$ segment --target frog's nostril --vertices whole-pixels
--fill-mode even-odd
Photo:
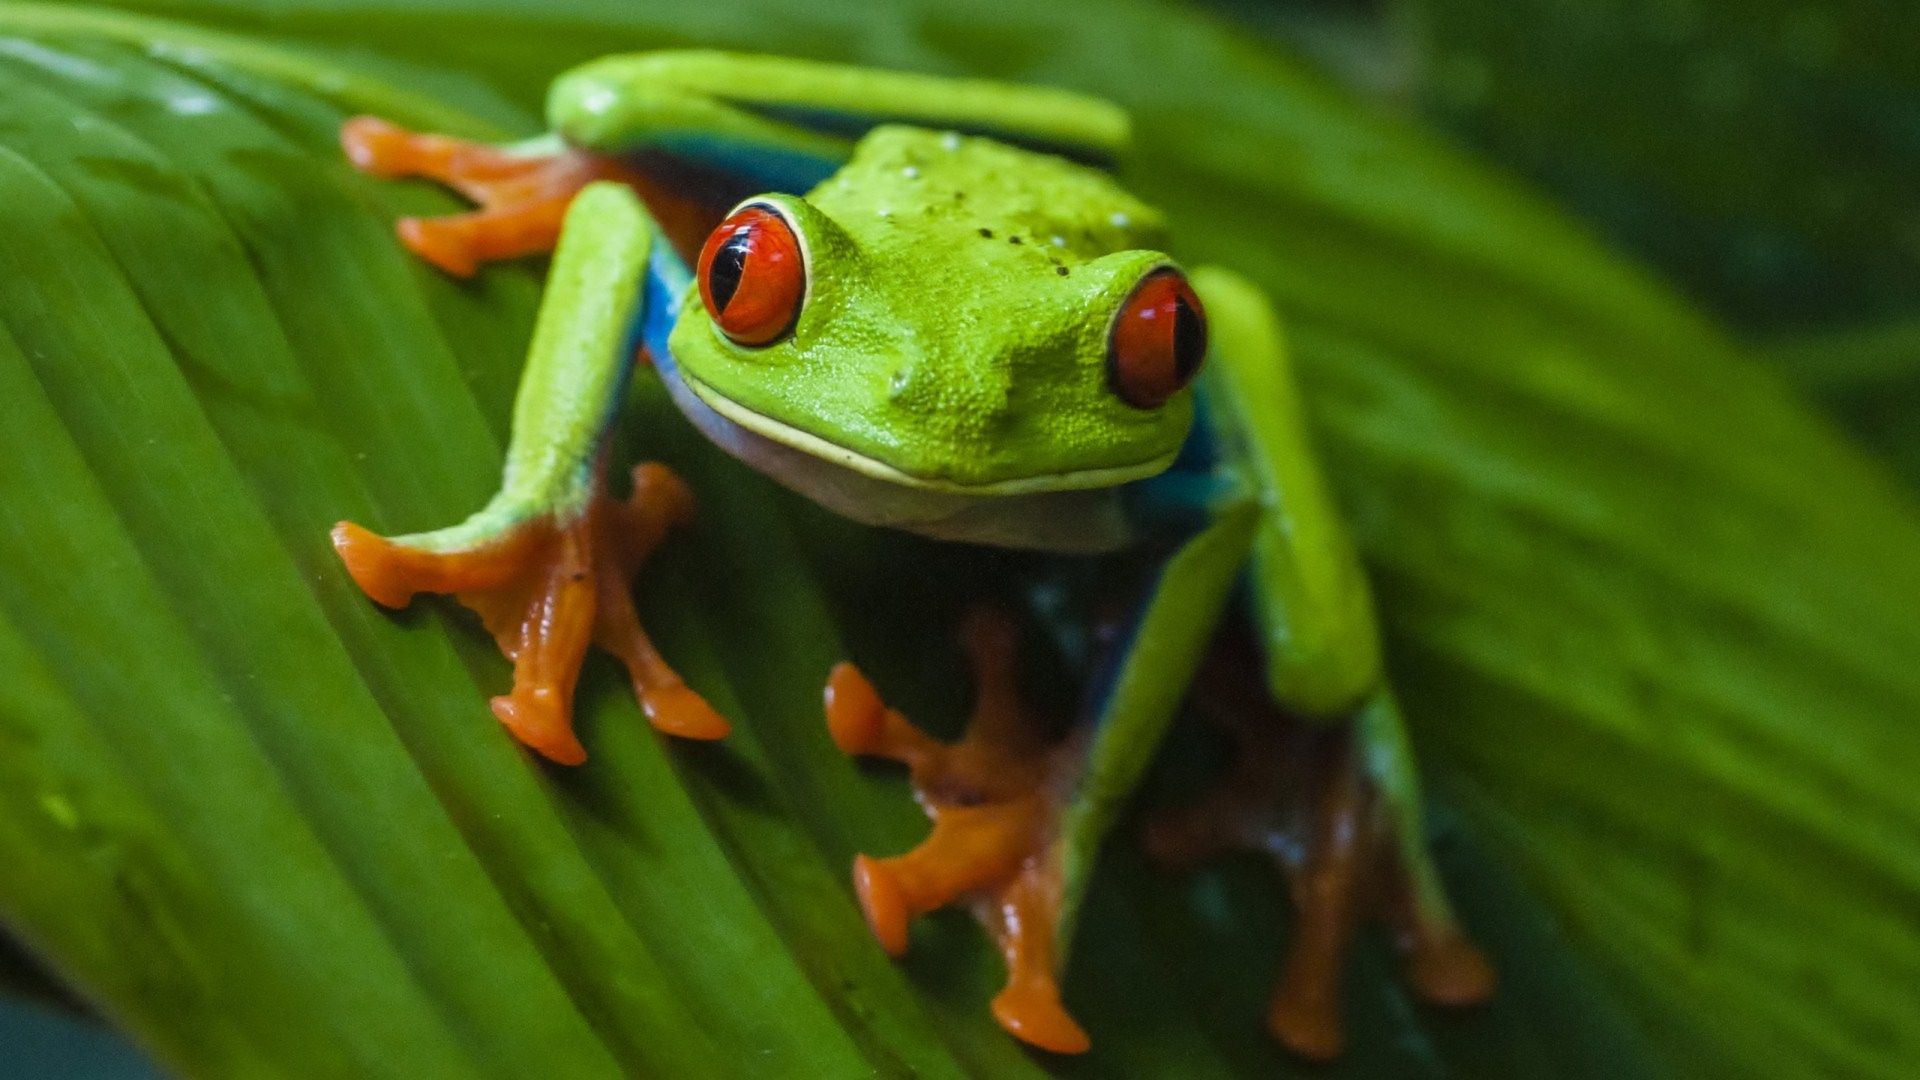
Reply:
[[[910,370],[906,367],[902,367],[895,370],[888,381],[888,393],[890,398],[896,399],[903,395],[908,388],[910,381]]]

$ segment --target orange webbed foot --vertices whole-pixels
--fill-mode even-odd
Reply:
[[[1188,869],[1231,849],[1256,851],[1272,857],[1287,879],[1297,910],[1296,930],[1268,1009],[1267,1026],[1274,1036],[1303,1058],[1326,1062],[1339,1057],[1345,1040],[1338,1001],[1345,956],[1359,924],[1369,915],[1385,920],[1404,959],[1407,982],[1422,999],[1435,1004],[1464,1007],[1490,998],[1496,981],[1493,967],[1443,910],[1436,913],[1424,904],[1403,855],[1394,815],[1363,769],[1353,725],[1323,730],[1286,718],[1247,673],[1262,670],[1247,642],[1230,639],[1218,646],[1196,685],[1196,702],[1236,743],[1236,763],[1218,786],[1199,803],[1150,822],[1144,838],[1149,857],[1169,869]]]
[[[880,860],[862,854],[854,862],[854,884],[867,920],[882,947],[895,957],[906,952],[911,917],[964,900],[996,941],[1008,966],[1007,986],[992,1002],[993,1015],[1008,1032],[1037,1047],[1060,1053],[1083,1053],[1090,1040],[1064,1008],[1057,984],[1055,930],[1059,911],[1062,867],[1057,838],[1064,793],[1076,756],[1072,745],[1047,746],[1036,719],[1023,708],[1014,680],[1017,633],[1010,619],[982,609],[968,615],[961,632],[977,685],[977,701],[961,743],[947,744],[931,738],[885,704],[868,680],[849,663],[834,667],[825,692],[827,723],[836,744],[849,754],[884,757],[907,764],[917,796],[934,823],[928,839],[905,855]]]
[[[637,619],[631,596],[632,579],[670,529],[692,517],[692,494],[672,471],[654,463],[635,468],[633,496],[623,502],[608,499],[597,484],[585,511],[562,520],[551,515],[514,526],[490,542],[457,550],[436,550],[382,538],[353,523],[339,523],[332,539],[351,576],[371,598],[388,607],[404,607],[417,592],[452,594],[479,615],[515,668],[512,691],[492,700],[492,710],[517,739],[557,763],[578,765],[588,756],[572,729],[572,702],[575,683],[589,646],[596,644],[617,656],[629,670],[637,698],[656,729],[684,737],[713,740],[727,734],[728,722],[687,686],[659,654]]]
[[[414,252],[455,276],[472,276],[483,263],[551,251],[556,244],[567,206],[577,192],[595,180],[614,180],[638,186],[644,178],[619,158],[569,149],[540,155],[443,135],[415,133],[369,115],[349,119],[341,129],[341,144],[351,162],[364,172],[385,178],[420,177],[438,181],[460,192],[478,205],[475,211],[434,217],[400,219],[395,228],[401,240]]]

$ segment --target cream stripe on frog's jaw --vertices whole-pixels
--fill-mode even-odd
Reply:
[[[965,484],[934,478],[917,476],[843,446],[754,411],[724,396],[682,367],[676,371],[680,379],[703,402],[727,420],[759,436],[868,477],[910,488],[946,493],[987,496],[1012,495],[1112,487],[1156,475],[1171,466],[1179,449],[1135,465],[1117,466],[1022,477],[981,484]]]

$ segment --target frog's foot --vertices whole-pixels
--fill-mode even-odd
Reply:
[[[883,947],[895,957],[907,951],[909,919],[964,899],[1000,947],[1008,968],[1008,982],[991,1006],[996,1019],[1013,1035],[1043,1049],[1064,1053],[1085,1052],[1090,1040],[1063,1007],[1056,978],[1055,932],[1063,882],[1057,831],[1076,756],[1071,746],[1048,747],[1018,697],[1015,682],[1015,628],[1004,616],[981,610],[968,615],[961,632],[977,685],[977,701],[963,741],[948,745],[931,738],[882,701],[869,681],[849,663],[834,667],[825,694],[827,722],[837,744],[848,754],[887,757],[908,765],[917,797],[934,822],[930,837],[906,855],[884,859],[857,856],[853,879],[869,924]]]
[[[634,468],[632,497],[622,503],[604,496],[597,481],[585,511],[568,516],[552,514],[494,530],[478,542],[462,527],[452,543],[436,542],[435,534],[389,540],[345,521],[334,528],[333,543],[352,577],[371,598],[388,607],[405,607],[416,593],[450,593],[478,614],[514,665],[514,689],[491,702],[494,713],[519,740],[556,762],[577,765],[587,757],[572,728],[572,697],[578,673],[590,643],[614,653],[629,669],[635,694],[655,728],[688,738],[717,739],[728,733],[728,723],[684,683],[659,654],[638,621],[631,595],[631,580],[671,527],[692,517],[692,493],[670,469],[651,462]]]
[[[1408,982],[1423,1000],[1456,1007],[1484,1001],[1494,991],[1494,970],[1455,922],[1419,838],[1398,835],[1399,816],[1366,773],[1357,724],[1324,731],[1289,721],[1264,700],[1248,711],[1237,708],[1222,718],[1239,748],[1235,766],[1217,789],[1196,806],[1159,818],[1147,827],[1148,854],[1164,866],[1187,869],[1228,850],[1253,850],[1270,856],[1287,876],[1298,912],[1295,936],[1269,1007],[1268,1027],[1277,1038],[1303,1057],[1324,1061],[1338,1057],[1344,1044],[1338,994],[1345,954],[1360,920],[1370,913],[1384,918],[1405,961]]]
[[[386,178],[423,177],[447,184],[479,205],[475,211],[435,217],[400,219],[395,228],[401,240],[417,254],[456,276],[470,276],[486,262],[552,251],[557,241],[565,211],[574,195],[592,181],[610,179],[637,185],[640,175],[618,157],[568,149],[542,153],[431,134],[415,133],[369,115],[349,119],[341,130],[341,144],[354,165],[366,173]]]

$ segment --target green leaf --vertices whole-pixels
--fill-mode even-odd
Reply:
[[[353,175],[331,145],[344,105],[465,130],[530,132],[538,85],[563,64],[612,48],[704,43],[1071,84],[1122,99],[1141,119],[1136,187],[1168,209],[1189,261],[1228,261],[1273,291],[1288,316],[1326,456],[1377,577],[1396,671],[1429,770],[1460,818],[1443,818],[1444,858],[1466,919],[1501,962],[1506,988],[1493,1008],[1454,1018],[1411,1006],[1374,939],[1349,980],[1350,1076],[1906,1075],[1920,1048],[1907,993],[1920,960],[1908,917],[1920,895],[1920,798],[1901,768],[1919,704],[1920,518],[1887,481],[1697,315],[1523,192],[1207,22],[1141,5],[922,0],[856,13],[801,3],[470,5],[456,16],[424,1],[274,6],[168,4],[209,22],[264,30],[291,47],[60,9],[0,8],[0,494],[0,907],[8,922],[167,1065],[189,1075],[1185,1076],[1302,1074],[1257,1029],[1282,935],[1280,889],[1258,865],[1233,863],[1182,882],[1157,878],[1118,835],[1088,905],[1067,996],[1096,1037],[1090,1057],[1059,1063],[1021,1051],[984,1014],[999,963],[962,915],[931,918],[904,965],[872,945],[845,881],[854,851],[897,852],[925,832],[898,776],[848,764],[825,737],[816,694],[828,663],[850,654],[931,723],[961,713],[946,600],[899,583],[996,573],[996,559],[857,531],[782,495],[698,442],[643,382],[627,438],[690,476],[704,515],[642,585],[653,628],[686,675],[739,724],[721,747],[670,745],[650,735],[608,664],[591,665],[580,699],[589,765],[566,771],[529,761],[486,715],[506,668],[473,623],[443,603],[384,616],[345,580],[324,540],[338,517],[399,531],[454,521],[490,494],[538,283],[527,266],[456,284],[407,258],[390,238],[392,216],[452,207],[445,196]]]
[[[1409,0],[1407,25],[1418,25],[1422,95],[1437,117],[1480,149],[1540,180],[1739,323],[1773,332],[1874,321],[1920,313],[1920,236],[1907,224],[1920,212],[1920,198],[1909,178],[1920,164],[1913,119],[1920,106],[1920,7],[1877,0],[1665,0],[1640,4],[1573,4],[1547,0]]]
[[[1709,0],[1648,4],[1631,10],[1535,1],[1411,0],[1417,10],[1424,96],[1433,113],[1475,146],[1538,179],[1747,329],[1806,338],[1762,353],[1910,480],[1920,475],[1912,386],[1840,387],[1828,367],[1853,368],[1870,349],[1912,355],[1911,330],[1900,330],[1920,309],[1920,234],[1902,226],[1920,211],[1910,176],[1920,161],[1912,120],[1920,106],[1920,8],[1861,0],[1818,4]]]
[[[1832,412],[1858,440],[1885,459],[1912,484],[1920,485],[1920,374],[1920,319],[1884,325],[1800,336],[1768,342],[1764,351],[1795,383]]]

